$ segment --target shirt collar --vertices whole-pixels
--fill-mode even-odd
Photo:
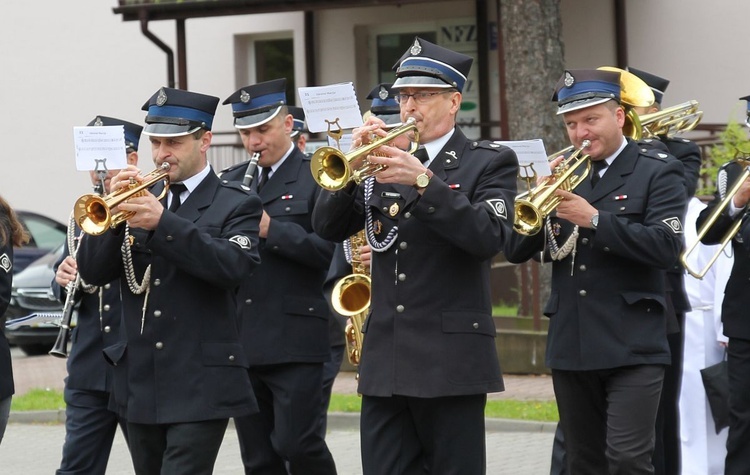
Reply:
[[[429,157],[427,161],[424,163],[425,167],[429,167],[433,160],[439,153],[450,139],[455,131],[455,127],[448,131],[449,132],[442,136],[437,139],[423,145]]]

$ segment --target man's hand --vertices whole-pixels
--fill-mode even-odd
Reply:
[[[371,266],[372,251],[370,245],[365,244],[361,247],[360,252],[360,260],[363,266],[365,266],[368,270]]]
[[[558,189],[555,194],[563,198],[556,209],[558,217],[566,220],[581,227],[591,228],[591,217],[599,212],[592,206],[583,198],[573,193]]]
[[[268,233],[271,219],[269,215],[263,210],[261,219],[259,225],[259,238],[267,238]]]
[[[134,212],[135,214],[127,221],[130,226],[134,228],[139,228],[147,230],[154,230],[158,225],[165,208],[160,201],[152,194],[147,192],[144,196],[133,197],[118,206],[119,211],[126,212]]]
[[[426,172],[426,167],[415,157],[407,152],[395,147],[385,145],[375,149],[376,155],[369,155],[368,160],[374,164],[383,164],[387,167],[376,175],[376,180],[380,183],[395,183],[410,186],[414,185],[418,175]]]
[[[68,255],[60,264],[55,275],[55,280],[60,286],[65,287],[71,282],[75,280],[77,273],[77,264],[74,258]]]
[[[743,208],[747,205],[750,200],[750,177],[743,182],[738,191],[735,195],[732,200],[735,207],[739,209]]]

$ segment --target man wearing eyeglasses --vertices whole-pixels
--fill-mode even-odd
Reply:
[[[472,58],[418,38],[394,67],[397,79],[393,85],[398,97],[402,123],[414,118],[422,148],[413,154],[390,145],[381,145],[369,159],[388,168],[358,185],[351,184],[339,191],[321,193],[313,215],[313,229],[326,239],[342,241],[364,227],[372,253],[371,267],[372,289],[371,312],[365,323],[358,392],[362,394],[361,439],[363,474],[441,473],[476,474],[485,472],[484,410],[487,393],[504,390],[495,344],[495,329],[491,314],[489,275],[491,258],[500,252],[511,231],[513,200],[516,192],[517,158],[510,149],[484,141],[469,141],[455,124]],[[386,123],[372,116],[353,135],[354,147],[367,142],[371,136],[386,136]]]

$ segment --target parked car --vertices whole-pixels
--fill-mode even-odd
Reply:
[[[55,249],[30,264],[23,270],[14,275],[10,301],[5,316],[7,320],[23,317],[40,312],[49,313],[61,311],[63,306],[53,294],[51,286],[54,275],[53,266],[62,254],[65,244],[58,245]],[[52,323],[38,323],[30,326],[25,326],[13,329],[5,328],[5,334],[10,344],[18,346],[26,355],[39,355],[48,353],[55,343],[60,328]]]
[[[66,225],[46,216],[34,212],[17,210],[16,214],[30,235],[30,242],[19,248],[14,248],[14,258],[13,265],[14,275],[16,275],[33,262],[48,253],[53,251],[65,241],[67,229]]]

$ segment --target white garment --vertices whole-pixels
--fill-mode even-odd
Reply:
[[[723,360],[724,348],[718,343],[728,341],[723,334],[720,315],[725,286],[731,270],[733,259],[726,254],[731,251],[731,244],[712,266],[704,278],[700,281],[686,273],[685,287],[692,310],[686,314],[684,333],[684,352],[682,380],[679,401],[682,475],[720,475],[724,473],[724,461],[726,454],[727,428],[723,429],[717,436],[699,370]],[[705,205],[695,197],[689,201],[685,224],[685,238],[688,249],[697,239],[696,220]],[[691,269],[698,270],[702,269],[719,247],[699,245],[688,259]]]

